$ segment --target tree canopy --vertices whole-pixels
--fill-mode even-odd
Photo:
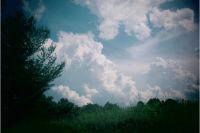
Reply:
[[[47,90],[51,85],[52,81],[60,75],[64,67],[64,62],[58,63],[56,61],[56,56],[54,52],[56,46],[52,45],[48,46],[48,47],[44,45],[50,36],[50,32],[46,27],[42,26],[38,26],[35,19],[31,16],[27,16],[22,12],[17,12],[16,15],[3,19],[2,24],[2,79],[3,113],[5,113],[6,118],[4,119],[14,121],[16,117],[21,115],[38,99],[43,95],[43,92]]]

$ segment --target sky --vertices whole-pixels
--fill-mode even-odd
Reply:
[[[159,98],[164,100],[168,98],[197,100],[199,92],[199,32],[199,15],[198,0],[57,0],[37,0],[31,1],[27,0],[23,0],[23,10],[36,18],[39,25],[44,25],[48,27],[51,33],[51,37],[47,40],[46,45],[56,45],[55,51],[58,62],[65,61],[66,64],[62,75],[53,82],[55,85],[49,90],[45,94],[49,96],[53,96],[55,101],[61,98],[67,98],[79,106],[82,106],[91,103],[103,105],[107,102],[116,103],[122,106],[134,105],[139,101],[146,101],[151,98]]]

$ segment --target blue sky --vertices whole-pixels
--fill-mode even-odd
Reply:
[[[51,32],[51,36],[47,42],[47,45],[55,44],[57,47],[55,52],[59,61],[65,61],[66,65],[62,76],[54,81],[55,85],[46,94],[51,95],[57,100],[62,97],[66,98],[80,106],[90,103],[97,103],[102,105],[109,101],[123,106],[135,104],[138,100],[146,101],[150,98],[157,97],[161,99],[172,98],[178,99],[182,98],[194,100],[198,98],[199,86],[198,80],[199,74],[198,68],[199,60],[198,54],[199,50],[199,46],[198,41],[199,33],[198,24],[199,26],[198,0],[104,0],[61,0],[57,1],[51,0],[37,0],[33,1],[23,0],[23,9],[37,18],[38,24],[47,26]]]

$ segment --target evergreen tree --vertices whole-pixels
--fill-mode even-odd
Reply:
[[[44,45],[50,35],[49,30],[45,27],[38,27],[36,24],[36,20],[32,17],[28,17],[22,12],[17,12],[14,16],[7,18],[3,19],[2,24],[2,94],[3,116],[3,121],[7,122],[7,124],[13,123],[18,119],[24,115],[30,106],[31,107],[34,103],[34,102],[42,96],[44,91],[46,91],[51,86],[51,82],[60,75],[64,67],[64,62],[60,63],[61,64],[56,63],[56,56],[54,52],[56,46],[52,45],[48,47]]]

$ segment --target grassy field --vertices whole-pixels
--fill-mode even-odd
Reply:
[[[121,108],[114,104],[109,103],[102,107],[98,105],[94,105],[90,104],[78,109],[75,113],[73,112],[68,115],[63,115],[57,118],[53,118],[46,116],[42,116],[38,117],[34,116],[21,122],[13,128],[8,130],[8,132],[30,132],[44,132],[67,133],[72,133],[76,132],[81,133],[118,133],[176,133],[198,133],[199,129],[198,128],[199,124],[198,120],[199,116],[199,109],[198,102],[190,102],[188,101],[176,102],[172,100],[162,101],[157,100],[159,99],[150,100],[146,105],[141,102],[136,105],[138,106]]]

